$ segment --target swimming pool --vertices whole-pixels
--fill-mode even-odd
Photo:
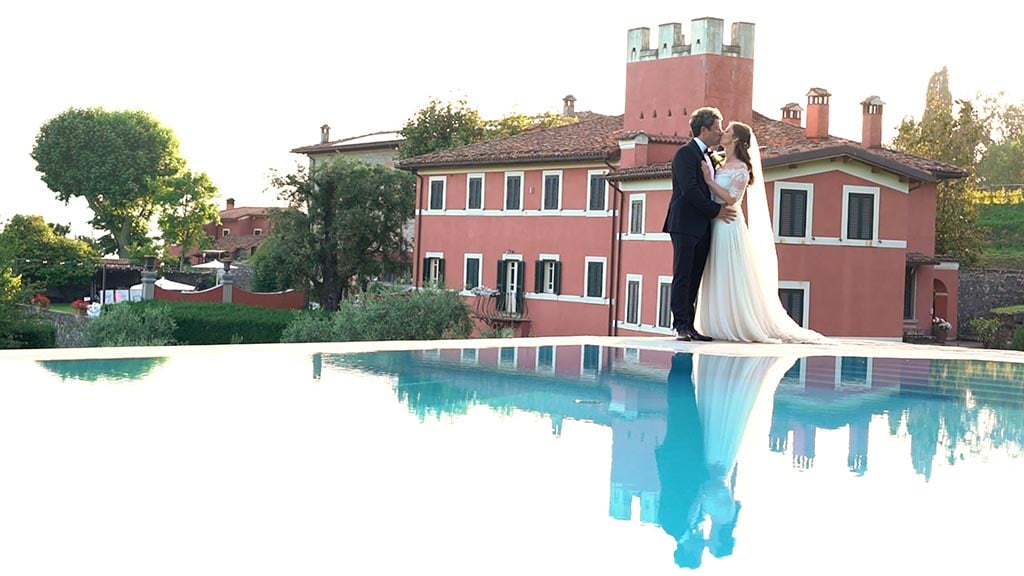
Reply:
[[[365,346],[233,346],[81,353],[0,356],[0,574],[435,574],[747,574],[778,570],[793,574],[1005,572],[1018,561],[1015,521],[1023,514],[1024,362],[930,357],[923,346],[902,357],[851,347],[824,355],[783,346],[722,348],[666,343],[651,347],[598,338],[431,343],[444,348],[374,350]]]

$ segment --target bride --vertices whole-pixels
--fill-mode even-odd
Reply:
[[[712,176],[707,165],[703,166],[704,176],[718,203],[735,206],[738,218],[731,222],[714,219],[710,248],[699,291],[695,324],[700,332],[717,339],[748,342],[764,342],[825,343],[829,340],[819,333],[799,326],[784,309],[778,295],[778,268],[774,234],[769,216],[758,147],[750,126],[740,122],[731,122],[723,134],[720,143],[725,153],[725,161]],[[750,217],[749,229],[739,205],[747,192],[747,206]]]

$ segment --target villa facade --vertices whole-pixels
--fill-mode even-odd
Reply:
[[[930,330],[932,315],[949,319],[956,334],[958,266],[934,255],[936,184],[965,174],[955,166],[883,148],[881,142],[883,101],[871,95],[861,103],[863,130],[861,142],[829,135],[829,91],[818,87],[808,90],[805,108],[793,102],[782,106],[778,120],[752,110],[754,24],[733,23],[730,44],[725,44],[724,21],[714,18],[693,19],[688,43],[678,23],[660,25],[654,49],[647,27],[628,31],[625,114],[616,116],[574,111],[575,98],[565,99],[565,112],[578,118],[574,123],[405,159],[397,165],[417,175],[417,194],[414,277],[419,285],[437,283],[462,291],[488,325],[512,327],[517,335],[670,335],[671,241],[661,230],[671,193],[670,161],[677,148],[689,141],[688,114],[704,104],[718,107],[727,121],[739,120],[752,125],[761,145],[769,204],[773,215],[780,271],[779,295],[785,307],[800,324],[829,335],[899,340],[907,331]]]

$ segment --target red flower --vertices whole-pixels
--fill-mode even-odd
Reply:
[[[40,293],[34,296],[30,301],[31,305],[37,306],[41,308],[47,308],[51,303],[50,299],[44,294]]]
[[[80,310],[88,309],[89,303],[81,299],[77,299],[70,304],[73,309]]]

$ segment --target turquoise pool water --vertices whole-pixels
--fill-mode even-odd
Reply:
[[[158,358],[0,361],[0,574],[724,574],[843,574],[1006,573],[1020,561],[1015,527],[1023,513],[1024,364],[983,361],[861,357],[729,356],[590,345],[319,354],[306,349],[233,347]]]

